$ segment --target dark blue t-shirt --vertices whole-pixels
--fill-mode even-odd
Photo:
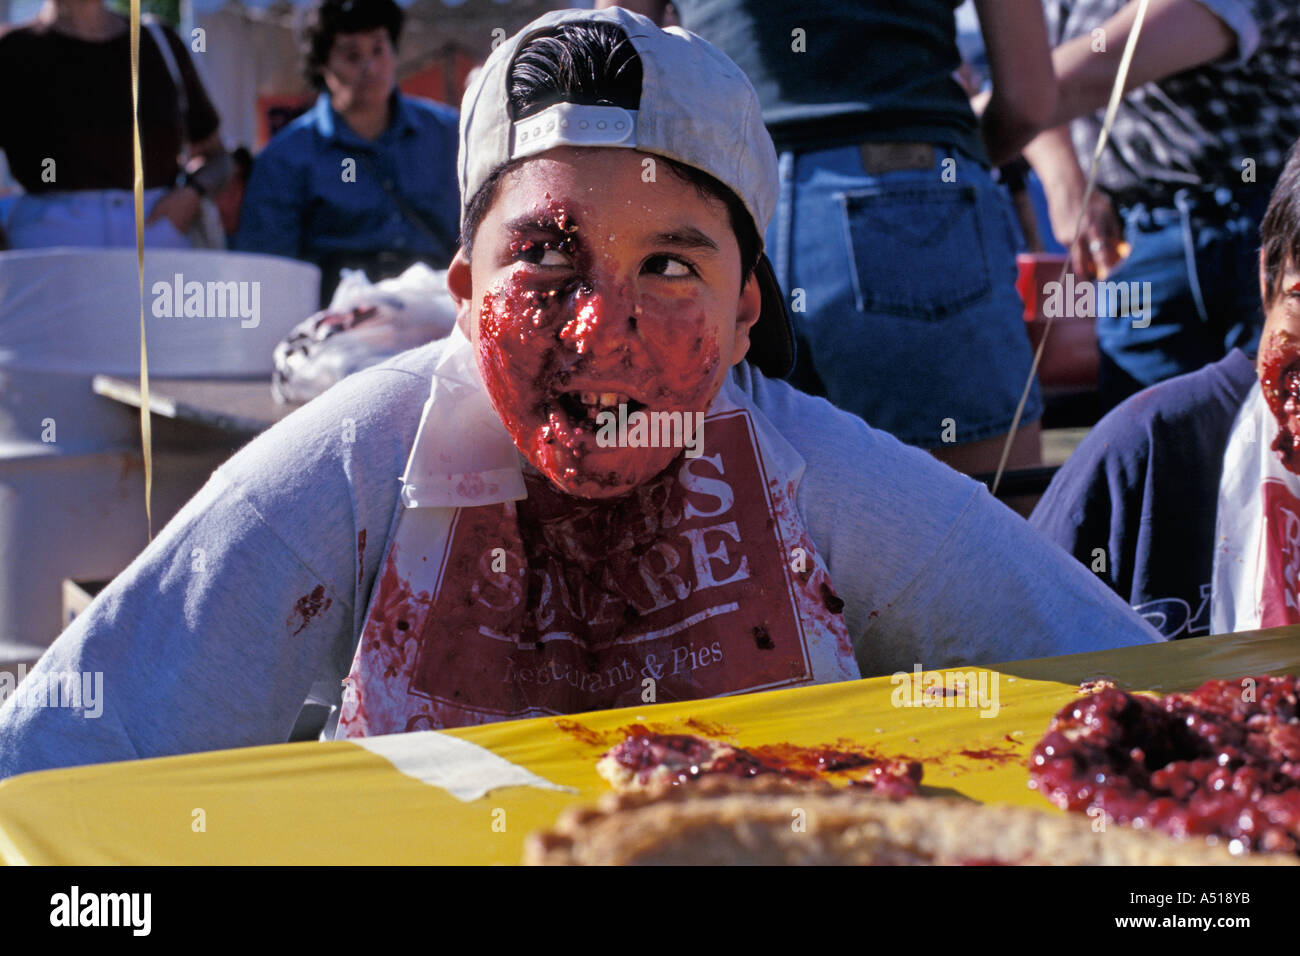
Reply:
[[[964,91],[952,76],[962,63],[956,41],[955,10],[963,0],[799,0],[673,0],[683,26],[719,47],[747,74],[756,89],[766,123],[779,149],[805,150],[868,141],[908,141],[956,146],[981,161],[985,155],[976,120]]]
[[[1217,501],[1224,454],[1234,419],[1256,380],[1254,367],[1242,351],[1234,350],[1227,357],[1198,371],[1167,380],[1128,399],[1103,418],[1060,469],[1030,518],[1032,526],[1093,570],[1168,639],[1208,634]]]

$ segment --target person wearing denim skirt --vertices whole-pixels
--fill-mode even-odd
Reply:
[[[929,449],[988,440],[1007,433],[1029,376],[1032,356],[1014,283],[1018,231],[1010,205],[983,164],[957,150],[919,149],[917,168],[874,173],[867,170],[877,152],[870,145],[780,154],[781,200],[767,240],[779,281],[792,297],[800,355],[791,382],[806,392],[823,396],[910,444]],[[1042,414],[1037,384],[1033,385],[1021,421],[1033,424]]]
[[[788,296],[800,354],[790,381],[970,474],[996,470],[1022,396],[1029,387],[1008,463],[1011,468],[1038,464],[1041,403],[1016,283],[1015,254],[1019,233],[1010,204],[990,175],[990,162],[1008,162],[1051,114],[1055,95],[1046,32],[1039,0],[976,0],[995,84],[983,117],[978,119],[954,73],[962,63],[956,40],[956,0],[809,0],[794,5],[776,0],[673,0],[681,26],[718,46],[750,76],[780,156],[781,198],[765,241],[778,278]],[[600,0],[598,7],[615,3],[662,21],[668,5],[660,0]]]

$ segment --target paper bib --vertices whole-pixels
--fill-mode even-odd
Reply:
[[[516,500],[461,507],[419,506],[419,494],[405,494],[344,692],[338,735],[363,736],[690,699],[859,677],[840,603],[794,505],[804,461],[729,379],[705,419],[702,455],[680,459],[674,471],[636,490],[627,500],[637,528],[643,510],[650,536],[636,547],[613,548],[581,572],[548,557],[537,541],[569,533],[567,514],[521,528]],[[453,472],[442,483],[467,487]],[[436,404],[431,404],[428,425],[435,426]]]
[[[1211,634],[1300,623],[1300,477],[1288,471],[1270,446],[1278,429],[1257,382],[1252,388],[1234,422],[1225,454],[1217,510],[1211,605]]]

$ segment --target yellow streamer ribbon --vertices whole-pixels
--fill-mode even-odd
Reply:
[[[133,109],[133,160],[134,172],[133,183],[139,299],[140,362],[140,421],[145,489],[145,504],[148,539],[152,540],[151,496],[152,488],[152,460],[149,385],[144,302],[144,236],[143,169],[139,114],[139,60],[141,17],[140,0],[130,0],[130,50]]]
[[[1089,200],[1093,192],[1100,161],[1119,105],[1122,99],[1132,59],[1150,0],[1138,0],[1138,9],[1121,57],[1098,139],[1095,147],[1071,247],[1080,240]],[[1055,317],[1048,316],[1032,362],[1031,369],[1006,439],[992,487],[992,493],[996,495],[1022,414],[1033,386],[1044,349]],[[1068,249],[1066,258],[1057,282],[1063,284],[1069,266]]]

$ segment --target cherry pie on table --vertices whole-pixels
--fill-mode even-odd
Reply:
[[[529,837],[524,861],[535,864],[903,864],[1299,865],[1300,850],[1300,678],[1259,677],[1207,682],[1195,691],[1156,697],[1126,693],[1108,682],[1096,683],[1054,717],[1030,759],[1030,785],[1068,813],[916,796],[922,769],[916,762],[884,759],[854,750],[783,745],[745,749],[694,735],[654,733],[640,727],[602,757],[597,770],[616,787],[594,808],[572,810],[561,817],[554,830]]]
[[[1030,784],[1062,809],[1083,811],[1131,826],[1161,830],[1177,837],[1196,836],[1218,839],[1235,851],[1273,851],[1300,854],[1300,716],[1297,712],[1300,681],[1297,677],[1256,677],[1210,681],[1193,691],[1156,698],[1131,694],[1112,687],[1083,697],[1058,712],[1031,757]]]

